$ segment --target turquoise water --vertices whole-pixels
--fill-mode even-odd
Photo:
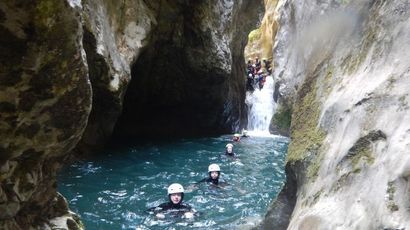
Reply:
[[[286,138],[280,137],[254,137],[243,139],[238,143],[234,143],[234,150],[238,156],[236,160],[223,156],[225,145],[229,142],[230,136],[223,136],[214,138],[182,139],[174,141],[145,143],[106,151],[99,158],[76,163],[65,169],[59,175],[59,191],[67,198],[71,209],[80,215],[87,229],[191,229],[232,229],[243,227],[259,220],[263,217],[270,202],[279,192],[285,178],[284,171],[284,161],[288,143]],[[187,221],[182,219],[159,220],[143,212],[149,208],[167,201],[167,188],[169,184],[176,182],[180,183],[185,187],[208,176],[207,168],[210,163],[218,163],[221,168],[221,178],[231,184],[224,188],[213,188],[203,184],[191,192],[185,193],[184,201],[201,213],[195,219]]]

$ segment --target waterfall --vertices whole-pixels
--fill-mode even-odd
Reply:
[[[273,99],[274,86],[274,82],[272,76],[267,76],[265,84],[261,91],[257,88],[252,92],[248,91],[246,95],[246,103],[248,107],[248,124],[247,129],[253,135],[270,135],[269,130],[269,125],[272,117],[276,108],[276,104]]]

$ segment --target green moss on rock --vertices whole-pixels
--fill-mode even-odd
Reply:
[[[380,130],[375,130],[368,133],[368,134],[358,139],[354,145],[350,148],[347,154],[338,164],[339,169],[345,162],[349,162],[354,172],[356,173],[361,172],[360,163],[363,159],[369,166],[373,164],[375,159],[372,153],[372,148],[371,144],[374,142],[386,139],[386,135]]]
[[[290,143],[287,157],[287,161],[295,161],[304,159],[306,157],[306,153],[313,150],[317,150],[321,145],[325,137],[324,131],[317,126],[320,114],[320,108],[319,103],[316,99],[316,87],[313,86],[311,92],[309,89],[304,97],[297,102],[292,115],[291,132],[292,141]],[[306,83],[309,84],[314,84],[312,83]]]
[[[362,160],[366,160],[364,161],[370,165],[373,164],[374,160],[374,158],[372,155],[371,149],[367,148],[362,148],[364,149],[360,149],[351,159],[352,165],[354,169],[354,171],[358,171],[357,170],[359,166],[359,162]]]
[[[288,129],[290,128],[291,123],[291,119],[292,111],[291,107],[284,105],[279,108],[277,112],[273,115],[272,120],[271,122],[277,126],[278,128],[287,130]]]
[[[259,40],[261,35],[261,32],[259,28],[257,29],[256,29],[250,32],[248,36],[248,42],[251,43],[255,41],[255,40]]]
[[[394,200],[394,196],[396,191],[396,188],[393,181],[389,181],[387,184],[387,188],[386,192],[388,196],[386,203],[387,208],[392,212],[398,211],[399,209],[398,205],[396,204]]]
[[[309,165],[307,173],[308,177],[309,178],[313,180],[316,179],[317,176],[322,162],[324,157],[324,155],[323,153],[319,153],[319,154]]]

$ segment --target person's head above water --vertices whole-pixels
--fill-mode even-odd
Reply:
[[[220,169],[219,165],[215,164],[210,164],[208,168],[209,177],[214,181],[212,182],[216,182],[217,184],[220,174]]]
[[[228,154],[232,154],[233,152],[233,144],[229,143],[226,145],[226,153]]]
[[[172,204],[177,205],[181,203],[183,199],[184,195],[184,189],[182,185],[178,183],[172,183],[168,188],[168,194],[170,202],[172,202]]]

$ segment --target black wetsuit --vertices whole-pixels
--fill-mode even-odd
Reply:
[[[175,204],[170,201],[169,202],[160,204],[159,206],[148,209],[147,212],[151,214],[165,213],[166,212],[170,214],[171,216],[175,217],[179,217],[183,216],[186,212],[188,212],[192,211],[192,208],[188,205],[181,202],[177,204]]]
[[[259,71],[261,67],[261,61],[258,59],[255,60],[256,70]]]
[[[228,185],[230,185],[225,181],[221,180],[220,181],[218,176],[218,179],[213,179],[209,177],[210,178],[205,178],[198,182],[196,183],[198,184],[204,182],[208,183],[211,187],[223,188],[224,187]]]
[[[218,185],[219,181],[219,176],[217,179],[213,179],[210,177],[206,178],[205,178],[198,182],[196,183],[208,182],[206,183],[211,183],[215,185]]]
[[[236,157],[236,154],[234,152],[228,153],[226,150],[225,155],[231,157]]]

